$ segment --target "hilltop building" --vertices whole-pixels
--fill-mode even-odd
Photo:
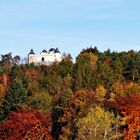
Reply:
[[[56,48],[52,48],[48,51],[47,51],[44,49],[41,53],[36,55],[33,50],[34,49],[31,49],[28,55],[28,61],[29,65],[31,63],[37,64],[35,65],[41,64],[45,65],[49,65],[55,62],[59,62],[63,59],[64,55],[60,52],[58,48],[54,49]]]

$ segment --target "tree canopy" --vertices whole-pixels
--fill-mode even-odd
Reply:
[[[140,139],[140,53],[136,51],[132,50],[125,52],[113,52],[109,49],[103,52],[99,51],[96,46],[95,48],[90,47],[82,50],[76,58],[76,62],[74,63],[70,54],[65,56],[65,58],[59,63],[56,62],[50,65],[45,65],[23,64],[19,55],[12,57],[11,53],[6,54],[1,56],[0,67],[0,138],[4,140],[28,139],[59,140],[118,140],[122,139],[127,140],[135,140]]]

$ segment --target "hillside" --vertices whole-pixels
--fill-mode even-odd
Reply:
[[[112,52],[108,50],[101,53],[96,47],[92,48],[83,49],[80,54],[76,57],[76,61],[74,64],[70,55],[66,56],[61,62],[57,62],[49,65],[19,64],[20,58],[19,56],[12,58],[11,54],[2,55],[2,59],[0,62],[0,140],[23,140],[27,139],[36,140],[76,140],[118,140],[122,139],[127,140],[135,140],[140,138],[140,62],[140,53],[132,50],[125,52]]]

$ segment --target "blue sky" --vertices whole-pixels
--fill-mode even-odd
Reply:
[[[17,54],[26,57],[32,47],[36,53],[40,53],[44,48],[48,50],[52,47],[57,47],[63,52],[70,53],[74,57],[84,48],[86,48],[91,45],[93,46],[97,46],[100,51],[106,50],[109,48],[113,51],[126,51],[130,49],[140,50],[140,0],[0,0],[0,54],[11,52],[15,55]]]

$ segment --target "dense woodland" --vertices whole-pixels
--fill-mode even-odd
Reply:
[[[0,140],[122,140],[135,140],[140,139],[140,53],[132,50],[125,52],[112,52],[108,50],[101,53],[96,47],[92,48],[83,49],[77,57],[74,64],[70,55],[66,55],[64,59],[59,63],[55,63],[49,66],[29,64],[19,64],[20,58],[19,56],[12,57],[11,53],[1,56],[0,67]]]

